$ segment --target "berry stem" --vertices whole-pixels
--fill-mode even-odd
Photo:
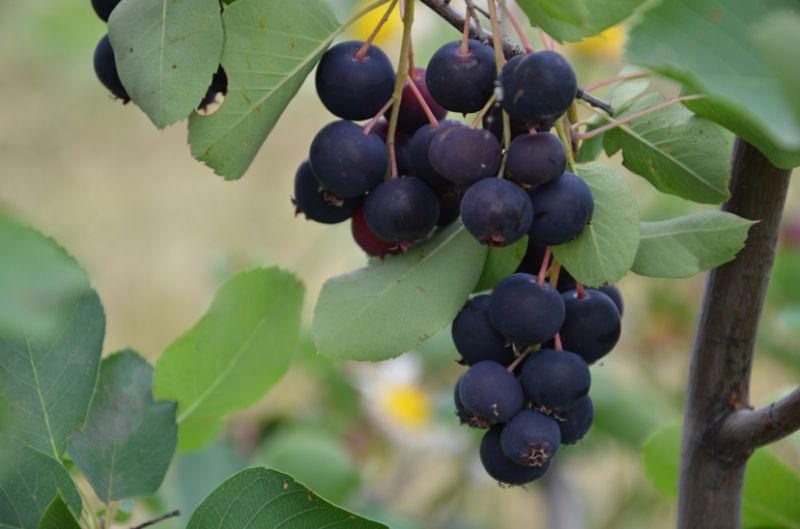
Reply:
[[[475,24],[475,32],[477,36],[480,41],[485,43],[489,40],[485,33],[483,29],[479,18],[476,12],[481,12],[485,15],[489,15],[485,11],[474,5],[473,0],[465,0],[468,7],[468,13],[472,18]]]
[[[471,9],[469,5],[467,5],[467,10],[465,15],[463,28],[461,45],[459,51],[459,55],[463,57],[468,56],[469,52],[469,42],[471,26]]]
[[[388,20],[392,12],[397,4],[398,0],[391,0],[391,3],[368,38],[357,52],[355,58],[360,61],[364,59],[370,47],[382,28]]]
[[[417,74],[415,66],[414,53],[413,39],[410,39],[409,42],[408,65],[407,72],[408,70],[408,76],[411,81],[417,80]]]
[[[671,99],[638,112],[629,115],[619,120],[615,120],[602,113],[596,112],[610,123],[587,132],[575,134],[574,138],[581,140],[589,139],[612,129],[626,124],[630,122],[650,114],[678,103],[701,99],[705,96],[699,95],[691,95],[687,96],[683,96]]]
[[[585,292],[584,286],[581,282],[576,282],[576,287],[577,295],[578,299],[584,299],[586,295]]]
[[[396,156],[394,147],[403,89],[408,73],[409,52],[411,43],[411,38],[414,15],[415,0],[408,0],[400,7],[403,14],[403,32],[400,55],[397,71],[397,77],[392,98],[392,110],[389,122],[389,128],[386,142],[392,162],[392,177],[397,176]]]
[[[584,92],[590,92],[599,88],[622,81],[646,77],[650,76],[651,72],[637,72],[620,75],[593,83],[585,86],[582,88]]]
[[[484,106],[478,113],[472,123],[470,128],[475,129],[480,124],[485,116],[496,102],[497,98],[496,95],[492,95]]]
[[[559,137],[564,145],[567,157],[568,166],[571,171],[575,172],[575,160],[572,142],[571,129],[568,133],[569,128],[564,124],[569,122],[565,115],[565,118],[556,121],[556,129]]]
[[[550,246],[547,246],[538,275],[537,280],[537,284],[541,286],[545,283],[546,274],[550,260],[551,254],[551,250]]]
[[[440,126],[438,120],[430,108],[413,79],[409,79],[408,85],[411,90],[414,94],[420,105],[424,111],[430,123],[433,128],[437,128]]]
[[[374,127],[381,118],[389,109],[393,103],[393,99],[390,98],[387,102],[362,130],[365,135],[369,135]]]
[[[553,256],[550,275],[550,283],[553,288],[556,288],[562,267],[560,263],[555,256]]]
[[[554,339],[554,349],[558,351],[563,351],[563,347],[562,340],[561,341],[560,333],[556,333]]]
[[[506,57],[503,51],[503,37],[500,28],[495,0],[489,0],[488,5],[492,29],[493,47],[494,47],[498,78],[499,78],[506,60]],[[503,109],[502,113],[503,127],[503,144],[504,150],[499,171],[499,177],[503,177],[507,163],[508,151],[511,141],[511,134],[510,117]]]
[[[534,346],[529,346],[522,351],[513,361],[507,368],[508,373],[512,373],[524,359],[534,350]]]
[[[547,50],[551,51],[555,51],[555,42],[544,30],[540,28],[539,30],[541,39],[543,44]]]
[[[394,143],[390,144],[392,145],[388,145],[389,156],[390,160],[390,171],[391,178],[397,178],[399,175],[397,160],[396,153],[396,149]]]
[[[509,8],[505,2],[500,3],[504,12],[508,19],[511,23],[521,42],[526,52],[526,53],[530,53],[534,50],[529,41],[522,28],[520,24]]]

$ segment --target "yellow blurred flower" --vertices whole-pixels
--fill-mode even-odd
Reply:
[[[362,40],[366,40],[371,34],[386,11],[388,5],[383,5],[371,11],[353,24],[348,31],[348,35],[355,39]],[[402,28],[402,22],[399,12],[399,2],[393,10],[389,18],[377,36],[374,41],[379,46],[391,41],[393,37],[399,34]],[[366,7],[372,1],[363,1],[356,6],[354,13]]]
[[[621,56],[625,39],[625,29],[623,25],[616,25],[604,31],[598,35],[585,39],[579,42],[568,45],[569,49],[573,50],[576,54],[581,55],[587,58],[616,58]]]
[[[419,429],[423,427],[431,420],[431,403],[428,396],[418,386],[410,384],[386,386],[380,396],[380,407],[386,415],[386,419],[391,423],[405,429]]]

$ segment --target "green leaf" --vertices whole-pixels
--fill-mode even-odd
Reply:
[[[752,38],[775,78],[779,82],[785,96],[793,106],[796,118],[800,119],[800,93],[797,89],[800,84],[800,66],[796,58],[796,50],[800,49],[800,10],[783,9],[767,15],[752,29]]]
[[[683,83],[687,92],[705,94],[708,98],[687,103],[691,110],[720,124],[754,145],[779,167],[790,168],[800,165],[800,120],[778,77],[771,70],[769,57],[765,57],[760,37],[765,31],[762,24],[766,16],[777,11],[788,10],[797,13],[797,0],[671,0],[660,4],[645,13],[629,34],[627,57],[629,62],[643,66]],[[797,65],[788,43],[782,42],[792,64]]]
[[[714,211],[685,216],[659,222],[642,222],[640,243],[633,269],[635,273],[645,276],[667,278],[685,278],[716,267],[729,261],[743,248],[749,228],[756,223],[727,212]]]
[[[238,0],[224,10],[223,18],[225,37],[222,64],[228,76],[228,92],[222,106],[213,114],[205,117],[195,113],[189,119],[189,141],[193,156],[227,179],[238,179],[243,175],[284,110],[315,65],[341,29],[341,25],[326,3],[315,0],[295,0],[288,2],[253,0]]]
[[[728,187],[730,155],[728,146],[720,130],[713,123],[698,117],[680,105],[672,105],[605,132],[604,147],[609,156],[622,149],[623,153],[623,165],[633,172],[645,178],[660,191],[700,203],[721,203],[729,197]],[[665,101],[664,97],[659,94],[651,94],[633,104],[620,118],[644,110]]]
[[[67,437],[83,424],[97,377],[105,328],[105,316],[98,296],[91,288],[84,272],[54,241],[32,230],[0,217],[0,240],[3,250],[0,254],[0,298],[5,306],[12,310],[16,306],[23,314],[34,314],[34,322],[29,326],[23,318],[16,328],[0,328],[0,407],[7,412],[5,434],[57,459],[64,451]],[[56,273],[58,277],[49,277],[50,272]]]
[[[357,469],[350,455],[341,442],[327,430],[298,426],[293,426],[279,431],[272,436],[268,437],[259,449],[258,463],[293,476],[304,483],[321,496],[335,502],[344,502],[358,486],[360,480]]]
[[[577,174],[583,178],[591,189],[594,201],[594,212],[592,218],[582,234],[577,239],[561,245],[553,247],[553,253],[574,278],[588,286],[599,286],[605,283],[615,283],[627,273],[633,265],[639,243],[639,213],[635,199],[624,178],[609,166],[594,162],[577,166]]]
[[[152,396],[153,369],[144,359],[131,350],[125,350],[103,360],[96,390],[83,430],[75,433],[69,439],[68,452],[73,461],[89,481],[100,500],[104,502],[154,494],[162,482],[174,453],[177,440],[177,426],[175,422],[175,402],[154,402]]]
[[[220,420],[224,415],[244,408],[256,402],[286,373],[297,344],[304,287],[293,274],[275,268],[246,271],[235,276],[221,287],[207,312],[195,326],[168,347],[156,364],[154,380],[154,394],[157,399],[178,400],[179,449],[198,449],[210,440],[220,427]]]
[[[800,476],[796,471],[779,461],[765,449],[758,449],[749,460],[745,476],[743,495],[743,526],[748,527],[776,527],[794,529],[800,529],[800,505],[797,501],[797,492],[800,488]],[[673,425],[662,428],[643,444],[643,461],[646,474],[660,492],[673,498],[677,497],[677,492],[681,439],[681,429],[679,425]]]
[[[645,0],[517,0],[518,4],[528,16],[532,25],[540,27],[551,36],[560,41],[577,41],[599,34],[604,30],[630,17]]]
[[[43,514],[38,525],[38,529],[81,529],[75,517],[69,509],[59,493],[58,493]]]
[[[528,237],[526,236],[513,244],[503,247],[492,247],[488,250],[485,264],[482,273],[475,290],[477,292],[493,289],[498,282],[509,275],[513,274],[522,261],[526,253],[528,245]]]
[[[176,0],[123,0],[113,11],[109,20],[109,33],[120,77],[129,95],[158,128],[163,128],[187,117],[198,105],[205,95],[218,68],[223,45],[223,31],[218,0],[194,0],[187,2]]]
[[[350,529],[387,529],[384,525],[359,517],[325,501],[287,475],[263,468],[251,468],[234,475],[222,484],[204,500],[190,518],[187,529],[217,529],[223,527],[255,529],[298,529],[340,526]]]
[[[91,290],[88,276],[68,253],[52,239],[18,222],[0,209],[0,246],[3,250],[0,254],[0,335],[18,333],[22,329],[41,338],[55,339],[72,313],[75,300]]]
[[[14,529],[37,529],[43,515],[48,509],[53,498],[58,494],[64,499],[70,513],[76,518],[80,516],[82,505],[79,493],[66,470],[55,460],[34,449],[12,440],[0,438],[0,527]]]
[[[377,361],[393,358],[416,347],[450,324],[476,285],[483,269],[487,252],[486,247],[478,243],[460,223],[455,223],[438,233],[430,240],[402,255],[390,257],[353,272],[328,280],[322,288],[314,313],[312,336],[320,354],[334,358]]]

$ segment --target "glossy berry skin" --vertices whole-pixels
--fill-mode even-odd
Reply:
[[[437,226],[445,226],[450,224],[459,218],[460,214],[460,206],[464,191],[459,186],[452,186],[448,188],[438,189],[434,189],[439,200],[440,210],[439,218],[437,221]]]
[[[482,121],[483,129],[489,131],[497,138],[498,142],[503,142],[504,129],[503,128],[503,112],[501,104],[497,102],[492,107],[489,112],[487,112]],[[514,119],[510,119],[511,140],[521,135],[529,133],[529,127],[524,123]]]
[[[553,338],[562,326],[565,315],[564,302],[558,292],[547,283],[538,286],[536,276],[522,273],[516,273],[503,279],[496,286],[490,298],[490,316],[493,326],[510,340],[519,345],[533,345],[543,343]]]
[[[496,138],[488,131],[481,129],[474,129],[467,127],[449,127],[445,129],[440,128],[434,135],[429,148],[429,155],[430,163],[437,173],[452,182],[461,185],[469,185],[481,179],[496,176],[502,160],[502,150]]]
[[[564,114],[575,98],[577,91],[577,83],[575,73],[568,61],[558,53],[546,50],[523,55],[518,59],[509,61],[503,68],[501,78],[503,94],[503,108],[513,118],[528,123],[540,123],[553,120]]]
[[[408,135],[413,135],[419,128],[430,123],[429,119],[418,99],[409,85],[409,80],[406,80],[402,93],[397,125],[397,130]],[[413,82],[437,120],[442,120],[447,114],[447,110],[440,106],[431,95],[427,87],[426,78],[426,70],[423,68],[414,68]],[[390,119],[392,109],[390,108],[385,114],[386,119]]]
[[[580,178],[569,172],[565,172],[555,180],[533,190],[530,194],[535,213],[533,222],[529,233],[532,238],[538,242],[550,245],[558,245],[569,241],[579,236],[591,218],[594,210],[594,203],[591,191],[586,183]]]
[[[349,219],[360,207],[363,201],[363,197],[341,199],[323,189],[314,175],[308,162],[304,160],[295,175],[293,201],[297,213],[303,213],[307,219],[326,224],[335,224]]]
[[[469,300],[461,310],[453,322],[451,332],[454,344],[461,355],[464,363],[468,365],[473,365],[481,361],[489,360],[507,367],[513,361],[515,356],[512,348],[503,335],[492,326],[489,315],[490,295],[479,295]]]
[[[364,207],[366,221],[372,231],[381,239],[396,244],[407,245],[425,237],[434,229],[439,217],[439,202],[435,192],[421,180],[415,177],[392,178],[383,182],[368,195]]]
[[[397,253],[399,249],[396,245],[382,240],[375,235],[366,223],[363,207],[356,211],[351,220],[351,232],[355,241],[362,250],[369,255],[375,257],[382,259],[389,254]]]
[[[595,362],[610,352],[619,340],[621,329],[621,318],[618,310],[612,299],[598,290],[592,289],[585,289],[583,298],[579,298],[576,290],[567,291],[561,295],[564,301],[566,311],[563,325],[560,334],[564,348],[574,352],[582,357],[586,362],[590,364]]]
[[[416,176],[424,180],[427,184],[436,189],[452,187],[453,182],[445,178],[437,172],[431,163],[429,154],[431,142],[438,131],[453,127],[464,127],[463,123],[457,121],[445,120],[440,122],[439,127],[435,128],[430,124],[425,125],[418,129],[411,138],[409,145],[410,160]]]
[[[313,172],[322,186],[341,198],[357,197],[366,193],[382,182],[388,167],[388,155],[385,145],[377,135],[363,133],[362,128],[350,121],[335,121],[322,128],[313,139],[310,148],[309,159]]]
[[[352,120],[361,120],[370,118],[377,114],[392,95],[395,81],[394,69],[390,60],[382,50],[374,44],[370,45],[362,60],[355,56],[364,43],[360,41],[346,41],[331,47],[323,56],[317,68],[316,77],[316,87],[320,100],[331,113],[343,119]]]
[[[116,97],[126,102],[130,100],[129,96],[121,81],[116,67],[116,63],[113,51],[108,35],[104,35],[99,42],[95,50],[93,60],[95,72],[101,83]]]
[[[517,464],[529,466],[541,466],[550,461],[556,453],[561,444],[561,435],[557,420],[538,411],[526,408],[513,417],[503,429],[500,440],[502,449],[508,458]]]
[[[507,167],[512,177],[518,181],[534,188],[555,180],[565,172],[567,164],[566,151],[562,142],[558,137],[548,132],[519,136],[511,142],[508,151]]]
[[[111,14],[115,7],[119,4],[121,0],[91,0],[92,6],[99,18],[105,22],[107,22]]]
[[[495,426],[486,432],[481,442],[480,449],[480,458],[486,472],[493,478],[500,482],[511,485],[524,485],[540,478],[548,471],[550,460],[539,466],[531,466],[519,465],[507,457],[503,451],[501,444],[502,426]]]
[[[483,419],[477,417],[468,410],[466,408],[462,402],[460,396],[460,389],[461,379],[459,379],[456,384],[454,390],[454,402],[456,410],[456,414],[462,424],[467,425],[472,428],[479,428],[483,429],[487,428],[491,425]]]
[[[459,396],[465,409],[473,415],[489,424],[496,424],[506,422],[516,415],[524,407],[524,396],[522,388],[518,380],[501,365],[491,361],[481,361],[470,367],[461,379],[459,390]]]
[[[624,302],[622,294],[620,290],[616,285],[612,284],[608,284],[600,287],[596,290],[599,290],[608,296],[613,301],[617,308],[621,317],[624,313]]]
[[[507,246],[522,238],[529,229],[534,215],[534,210],[528,196],[522,188],[510,181],[497,178],[485,178],[469,187],[461,201],[461,214],[463,223],[469,232],[482,243],[492,246]]]
[[[574,407],[588,394],[591,383],[591,376],[587,363],[578,355],[568,351],[559,351],[552,349],[544,349],[533,353],[523,363],[520,379],[524,390],[529,399],[538,405],[543,406],[553,411],[562,412]]]
[[[430,93],[441,106],[448,110],[465,114],[478,111],[483,107],[493,94],[496,75],[495,53],[492,47],[471,38],[468,43],[468,53],[461,55],[461,41],[452,42],[444,45],[433,55],[428,65],[426,80]]]
[[[562,444],[574,444],[583,439],[590,429],[594,416],[594,406],[591,398],[587,395],[581,399],[575,407],[568,411],[560,414],[560,421],[558,422],[561,433],[561,440]]]

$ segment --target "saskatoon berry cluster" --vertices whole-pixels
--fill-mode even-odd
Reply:
[[[128,103],[131,99],[119,76],[113,50],[107,33],[101,38],[94,52],[93,63],[96,75],[103,86],[111,92],[113,96],[123,101],[123,103]],[[202,113],[207,113],[213,110],[215,103],[219,104],[227,92],[228,78],[221,64],[213,77],[206,94],[198,105],[197,110]],[[112,12],[122,0],[91,0],[93,9],[101,20],[107,22]]]

